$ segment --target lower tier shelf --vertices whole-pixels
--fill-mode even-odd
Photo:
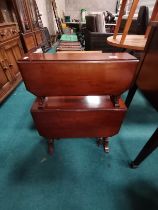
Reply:
[[[109,137],[114,135],[118,133],[125,115],[127,109],[122,99],[119,99],[119,107],[115,108],[109,96],[65,96],[59,97],[50,97],[46,98],[43,108],[39,107],[39,99],[36,99],[32,107],[31,112],[37,129],[40,135],[45,137],[49,139],[56,138],[62,138],[99,137]]]

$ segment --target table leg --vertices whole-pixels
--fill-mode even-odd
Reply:
[[[125,103],[127,107],[129,107],[134,96],[137,89],[137,85],[135,83],[131,89],[130,88],[125,102]]]
[[[109,153],[109,138],[107,137],[99,137],[97,140],[97,144],[98,146],[103,145],[104,151],[107,153]]]
[[[156,130],[148,141],[138,155],[135,160],[131,162],[130,166],[132,167],[130,168],[137,168],[140,163],[150,154],[158,147],[158,127]]]

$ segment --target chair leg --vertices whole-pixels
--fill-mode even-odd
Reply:
[[[48,139],[48,153],[51,155],[53,155],[54,149],[54,139]]]
[[[151,137],[145,145],[138,155],[135,160],[130,163],[130,167],[133,168],[137,168],[140,163],[150,154],[158,147],[158,128],[157,128],[153,135]]]
[[[129,107],[134,96],[137,89],[137,85],[135,83],[132,88],[129,90],[125,103],[127,107]]]

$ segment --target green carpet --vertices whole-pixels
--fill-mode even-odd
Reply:
[[[109,154],[104,154],[102,147],[98,148],[94,139],[73,139],[61,140],[55,143],[55,154],[51,158],[47,153],[45,140],[39,136],[35,128],[29,111],[34,98],[31,94],[26,91],[22,83],[3,104],[0,108],[0,210],[83,210],[158,210],[158,152],[156,151],[146,159],[138,169],[133,170],[128,167],[128,162],[135,158],[135,157],[147,140],[157,127],[158,117],[157,113],[148,103],[139,92],[137,92],[132,103],[120,132],[117,136],[111,138]]]

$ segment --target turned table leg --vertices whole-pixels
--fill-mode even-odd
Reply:
[[[97,138],[97,142],[98,148],[102,143],[102,137],[98,137],[100,138]]]
[[[108,153],[109,153],[109,138],[105,137],[103,137],[103,147],[105,152]]]
[[[107,137],[99,137],[97,140],[97,144],[98,146],[103,145],[104,150],[107,154],[109,151],[109,138]]]
[[[48,139],[48,152],[51,156],[53,154],[54,150],[54,139]]]

